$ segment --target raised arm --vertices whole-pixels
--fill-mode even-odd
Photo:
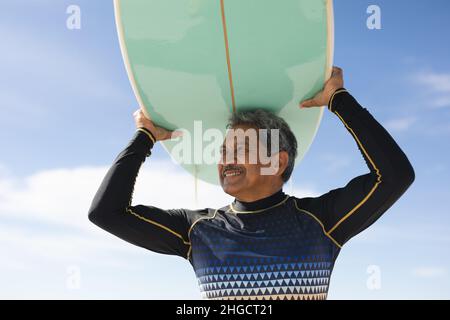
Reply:
[[[344,187],[332,190],[318,198],[305,198],[303,204],[323,223],[326,234],[341,245],[372,224],[400,198],[414,181],[415,175],[413,168],[407,157],[392,137],[375,118],[352,97],[345,88],[337,88],[329,100],[328,109],[336,115],[354,139],[371,173],[369,173],[356,177],[347,183]]]
[[[137,129],[134,136],[124,150],[117,156],[102,182],[92,202],[89,212],[89,220],[104,230],[128,242],[155,252],[180,256],[186,258],[190,247],[187,233],[189,226],[187,214],[188,210],[180,209],[164,210],[153,206],[131,205],[135,182],[142,163],[149,157],[156,138],[150,130],[142,126]]]

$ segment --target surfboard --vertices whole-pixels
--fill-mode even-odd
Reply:
[[[201,133],[211,129],[219,130],[225,136],[227,120],[232,112],[249,108],[262,108],[272,111],[286,120],[296,136],[299,144],[296,165],[302,160],[314,140],[325,108],[298,109],[299,102],[312,97],[323,88],[323,84],[331,75],[333,60],[334,36],[333,5],[331,0],[114,0],[116,23],[119,41],[126,69],[131,85],[140,107],[158,125],[171,130],[182,128],[192,132],[198,129],[201,120]],[[191,161],[180,161],[174,150],[179,152],[180,140],[162,141],[164,147],[181,166],[201,180],[219,185],[217,165],[194,158],[199,149],[199,145],[191,144]]]

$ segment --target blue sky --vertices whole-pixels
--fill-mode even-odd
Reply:
[[[127,244],[90,225],[86,216],[93,195],[112,161],[134,134],[133,112],[138,108],[123,65],[115,29],[112,0],[91,1],[5,0],[0,3],[0,36],[3,40],[0,58],[0,298],[176,298],[199,299],[200,295],[194,273],[188,262],[180,258],[155,254]],[[335,2],[336,37],[335,64],[344,69],[347,88],[389,131],[407,154],[416,170],[416,181],[403,197],[371,228],[347,243],[337,261],[329,292],[329,299],[450,298],[450,217],[445,201],[450,197],[448,149],[450,134],[450,72],[448,32],[450,28],[450,4],[446,0],[420,1],[377,1],[350,0]],[[340,121],[326,111],[317,137],[305,158],[295,170],[292,187],[286,186],[285,191],[294,195],[319,194],[344,185],[352,178],[368,171],[355,143]],[[143,167],[137,183],[134,202],[172,208],[169,196],[178,195],[178,207],[193,207],[193,193],[177,190],[163,181],[175,181],[188,190],[194,185],[193,179],[174,165],[161,147],[157,146]],[[200,183],[199,206],[218,207],[232,200],[217,187]],[[79,4],[82,14],[82,29],[73,31],[66,29],[66,7]],[[382,30],[370,30],[366,28],[367,7],[372,4],[380,6],[382,14]],[[380,269],[381,289],[368,289],[368,268],[373,265]]]

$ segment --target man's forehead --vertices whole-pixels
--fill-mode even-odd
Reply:
[[[236,143],[239,145],[247,144],[251,141],[249,141],[252,137],[257,139],[259,135],[258,133],[258,129],[255,128],[250,126],[239,126],[227,129],[227,132],[224,140],[222,144],[223,149],[226,145],[235,145]]]

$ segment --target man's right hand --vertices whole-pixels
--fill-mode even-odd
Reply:
[[[160,141],[172,139],[178,137],[182,135],[182,131],[170,131],[164,128],[154,125],[151,119],[147,118],[142,110],[138,109],[133,114],[136,126],[138,128],[144,127],[150,131],[153,135],[157,141]]]
[[[306,108],[327,106],[334,92],[344,86],[343,71],[340,67],[333,67],[333,71],[331,76],[329,80],[325,84],[323,90],[318,93],[314,98],[304,101],[300,104],[301,108]]]

